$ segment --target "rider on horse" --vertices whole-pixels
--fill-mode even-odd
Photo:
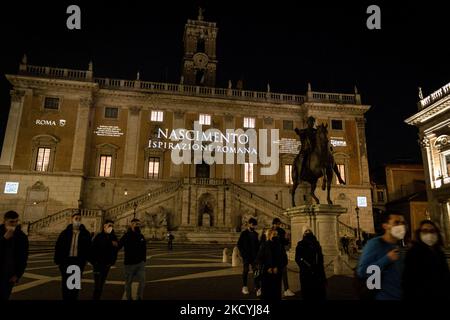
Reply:
[[[315,122],[315,118],[310,115],[307,119],[307,128],[299,130],[298,128],[295,128],[295,131],[300,138],[301,146],[300,152],[297,156],[298,162],[301,166],[298,171],[299,176],[301,177],[303,173],[303,169],[306,162],[307,155],[308,157],[314,149],[316,142],[316,136],[317,130],[314,126]]]

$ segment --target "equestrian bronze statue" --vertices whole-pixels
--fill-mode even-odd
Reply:
[[[328,137],[328,124],[322,124],[314,128],[315,119],[310,116],[307,120],[307,128],[300,130],[295,127],[295,132],[299,135],[301,143],[301,149],[294,161],[292,168],[292,175],[293,185],[291,193],[292,197],[292,204],[295,208],[295,192],[299,184],[303,181],[308,182],[311,186],[310,194],[317,204],[321,203],[314,193],[315,191],[318,179],[322,177],[322,190],[327,189],[327,202],[331,205],[330,193],[333,171],[342,185],[346,182],[341,178],[340,173],[334,159]]]

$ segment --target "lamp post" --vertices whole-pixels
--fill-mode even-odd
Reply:
[[[81,215],[82,204],[83,202],[80,198],[78,201],[78,213]]]
[[[134,202],[133,207],[133,219],[136,218],[136,210],[138,205],[137,202]]]
[[[359,216],[359,212],[360,208],[358,206],[355,208],[357,220],[357,232],[358,242],[358,246],[359,250],[361,248],[361,244],[360,229]]]

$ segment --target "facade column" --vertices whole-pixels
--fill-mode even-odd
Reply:
[[[180,111],[176,110],[178,111],[173,112],[173,129],[181,128],[185,128],[185,112]],[[170,161],[170,177],[174,177],[179,178],[183,177],[183,166],[185,165],[181,164],[177,165]]]
[[[128,176],[135,177],[137,174],[137,168],[139,149],[140,123],[140,116],[142,108],[136,106],[128,108],[128,115],[127,128],[125,150],[124,162],[123,169],[123,176]]]
[[[365,135],[365,117],[361,117],[356,119],[357,129],[357,138],[359,154],[360,164],[360,170],[361,184],[365,185],[369,185],[370,183],[369,171],[367,155],[367,149]]]
[[[71,171],[73,172],[84,173],[85,168],[86,150],[88,145],[87,142],[88,138],[89,122],[91,107],[93,106],[93,102],[91,98],[80,98],[77,115],[76,128],[74,135],[74,139],[72,155],[71,164]]]
[[[3,145],[0,161],[0,167],[8,170],[12,170],[13,168],[15,154],[19,131],[23,108],[24,103],[25,91],[21,90],[10,90],[11,100],[11,104],[8,119]]]
[[[434,196],[432,192],[432,188],[434,187],[434,183],[433,178],[434,177],[433,170],[432,153],[431,155],[430,139],[423,134],[424,133],[419,133],[419,142],[421,149],[422,157],[424,166],[425,180],[427,193],[428,207],[430,215],[435,220],[439,215],[439,206],[435,205]]]
[[[185,185],[182,191],[182,207],[181,222],[181,226],[188,226],[190,221],[189,217],[190,203],[190,185]]]

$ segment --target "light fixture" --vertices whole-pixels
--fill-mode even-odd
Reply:
[[[124,191],[124,195],[127,196],[128,194],[128,192],[126,188]]]

